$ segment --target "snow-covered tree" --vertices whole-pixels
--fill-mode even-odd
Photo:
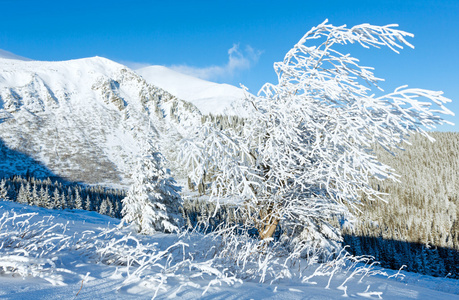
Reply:
[[[33,205],[33,200],[31,192],[31,185],[29,180],[27,180],[25,187],[25,197],[27,200],[27,204],[29,205]]]
[[[86,199],[84,203],[84,209],[88,211],[92,210],[91,209],[91,201],[89,195],[88,196],[87,194]]]
[[[122,200],[123,208],[122,207],[123,222],[135,224],[138,232],[144,234],[151,234],[157,231],[172,232],[178,229],[175,223],[174,217],[178,216],[179,197],[177,188],[174,179],[170,176],[169,172],[164,166],[164,159],[160,152],[154,146],[149,145],[143,155],[133,175],[133,183],[126,197]]]
[[[56,186],[52,196],[52,202],[53,204],[51,208],[53,208],[57,209],[61,207],[61,198],[58,187]]]
[[[60,203],[60,209],[64,209],[69,208],[67,196],[64,191],[62,191]]]
[[[31,193],[27,191],[26,188],[22,182],[20,185],[20,187],[16,200],[16,202],[23,204],[28,204],[28,193]]]
[[[115,208],[112,202],[113,201],[110,201],[108,197],[106,198],[108,206],[107,213],[107,215],[111,217],[115,217]]]
[[[31,204],[37,206],[39,206],[40,202],[40,199],[37,188],[37,186],[34,182],[31,194],[31,198],[32,200]]]
[[[109,207],[109,202],[107,198],[105,199],[101,202],[101,204],[98,210],[98,211],[100,214],[104,214],[107,215]]]
[[[75,190],[75,201],[74,199],[75,205],[75,209],[83,209],[83,201],[80,195],[79,190],[77,187]]]
[[[39,194],[40,194],[40,204],[39,206],[43,207],[50,208],[50,204],[51,204],[49,192],[48,186],[45,187],[41,186]]]
[[[8,193],[8,189],[6,185],[6,180],[4,179],[3,178],[0,182],[0,199],[3,200],[9,200]]]
[[[293,242],[314,239],[324,241],[340,238],[339,231],[327,222],[331,217],[350,218],[363,197],[370,199],[381,199],[384,195],[370,186],[369,178],[398,180],[392,168],[379,162],[371,149],[371,145],[378,144],[389,151],[401,146],[410,133],[417,132],[429,136],[424,130],[446,122],[438,114],[453,114],[443,105],[450,101],[439,92],[403,86],[390,93],[384,94],[378,84],[382,79],[377,78],[369,67],[361,66],[356,58],[335,50],[343,45],[357,43],[366,48],[386,46],[395,51],[405,45],[412,47],[404,38],[412,34],[395,29],[396,25],[378,26],[364,24],[348,28],[344,25],[337,27],[324,22],[305,34],[301,40],[287,53],[283,61],[273,64],[279,80],[277,84],[265,84],[256,96],[247,94],[245,104],[249,113],[240,128],[222,128],[211,122],[205,122],[195,130],[195,135],[184,141],[181,158],[190,171],[188,175],[197,186],[210,177],[207,182],[213,199],[238,199],[239,212],[243,214],[244,225],[257,229],[260,240],[269,240],[280,224],[284,233],[283,237]]]

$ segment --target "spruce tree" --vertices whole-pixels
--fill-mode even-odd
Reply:
[[[26,183],[24,193],[25,191],[25,197],[27,201],[26,203],[29,205],[33,205],[33,200],[32,196],[31,191],[30,181],[26,181],[28,182]]]
[[[64,190],[61,195],[61,197],[59,205],[60,209],[64,209],[68,208],[68,206],[67,195],[66,197]]]
[[[109,198],[108,196],[106,199],[108,205],[107,214],[108,215],[111,217],[115,217],[115,210],[114,206],[112,202]]]
[[[21,183],[19,191],[17,197],[16,201],[19,203],[23,204],[27,204],[28,202],[26,189],[23,183]]]
[[[134,224],[138,232],[142,234],[152,234],[157,231],[170,232],[178,230],[173,218],[174,214],[178,217],[178,208],[179,200],[178,189],[175,185],[174,179],[170,176],[168,171],[164,166],[164,158],[155,147],[149,145],[141,159],[133,175],[134,182],[127,195],[122,201],[123,205],[122,212],[123,218],[123,222]]]
[[[101,206],[100,204],[98,212],[101,214],[107,215],[108,213],[109,206],[108,203],[108,199],[104,199],[101,203]]]
[[[87,195],[86,198],[84,205],[84,209],[88,211],[92,210],[91,209],[91,201],[89,195]]]
[[[74,199],[75,205],[75,209],[83,209],[83,202],[78,189],[79,188],[75,189],[75,201]]]
[[[60,203],[61,199],[60,198],[60,194],[58,188],[56,187],[53,194],[52,201],[53,205],[52,208],[57,209],[60,207]]]
[[[48,185],[47,185],[44,190],[43,195],[42,193],[42,198],[43,206],[49,209],[53,208],[53,202],[51,201],[51,197],[49,192],[49,188]]]
[[[9,200],[8,193],[8,189],[6,185],[6,180],[4,179],[3,178],[0,182],[0,199],[8,201]]]
[[[49,196],[46,188],[46,191],[42,184],[42,186],[40,187],[39,194],[39,201],[38,206],[43,207],[47,207],[49,200]]]
[[[40,202],[40,198],[38,194],[37,187],[37,186],[34,182],[31,195],[31,200],[32,198],[31,204],[36,205],[34,206],[39,206]]]

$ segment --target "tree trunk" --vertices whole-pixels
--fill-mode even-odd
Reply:
[[[275,218],[270,218],[271,222],[265,225],[261,231],[259,233],[259,238],[263,240],[267,238],[271,238],[273,235],[276,229],[279,222],[279,219]]]
[[[276,217],[274,217],[275,208],[273,203],[270,203],[266,213],[267,214],[263,215],[262,211],[260,211],[261,223],[259,227],[259,238],[262,240],[272,237],[276,229],[279,222],[279,219]]]

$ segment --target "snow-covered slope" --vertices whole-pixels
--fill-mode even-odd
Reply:
[[[240,115],[244,113],[237,105],[238,101],[244,98],[244,91],[240,88],[226,84],[220,84],[211,82],[187,75],[178,72],[163,66],[150,66],[136,70],[147,82],[168,91],[179,98],[190,102],[197,106],[203,114],[235,114]],[[231,107],[234,102],[235,107]]]
[[[153,299],[233,299],[339,299],[343,298],[362,299],[443,299],[459,299],[459,287],[456,280],[448,278],[438,278],[401,271],[385,270],[375,267],[366,274],[354,273],[356,266],[343,266],[330,275],[317,273],[318,264],[311,265],[303,261],[290,267],[291,277],[275,273],[276,279],[261,281],[248,276],[242,280],[232,276],[233,269],[244,268],[240,265],[224,269],[211,259],[212,248],[218,248],[218,241],[198,234],[157,234],[150,236],[138,235],[127,229],[117,229],[119,221],[96,213],[79,210],[51,210],[4,201],[0,201],[0,280],[0,299],[7,299]],[[380,271],[388,272],[385,277]]]
[[[137,156],[146,138],[156,139],[165,152],[174,149],[173,143],[179,139],[181,134],[191,123],[200,121],[200,112],[192,105],[182,101],[165,91],[149,84],[141,77],[126,67],[122,65],[101,57],[58,62],[26,61],[0,58],[0,172],[14,174],[34,173],[39,168],[31,162],[25,163],[23,159],[13,159],[25,154],[43,164],[50,172],[73,181],[79,181],[90,183],[124,184],[129,182],[129,174],[137,160]]]

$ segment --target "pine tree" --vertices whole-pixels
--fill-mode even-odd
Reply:
[[[39,206],[40,204],[40,198],[38,194],[36,183],[35,184],[34,182],[32,191],[31,195],[32,203],[34,206]]]
[[[84,209],[88,211],[92,210],[91,209],[91,201],[89,195],[87,195],[86,198],[84,205]]]
[[[178,189],[175,185],[175,181],[171,178],[167,169],[163,166],[164,162],[164,158],[155,147],[149,145],[141,159],[133,175],[134,182],[129,191],[126,197],[122,200],[123,206],[122,210],[123,222],[134,224],[138,232],[142,234],[151,234],[157,231],[172,232],[178,230],[173,217],[178,215],[179,198]]]
[[[30,180],[29,182],[28,180],[25,186],[25,197],[27,201],[26,203],[29,205],[33,205],[33,200],[31,192]]]
[[[75,189],[75,201],[74,199],[75,205],[75,209],[83,209],[83,202],[78,189],[79,188]]]
[[[112,216],[110,217],[115,217],[115,209],[113,204],[111,200],[107,197],[106,200],[107,200],[108,206],[107,215]]]
[[[0,200],[8,201],[9,200],[8,193],[8,189],[6,185],[6,180],[4,179],[3,178],[0,182]]]
[[[114,213],[114,217],[119,218],[121,217],[121,205],[122,205],[120,201],[119,200],[118,198],[115,203],[115,209],[114,207],[115,212]]]
[[[48,187],[44,188],[43,184],[40,188],[39,193],[39,206],[42,207],[48,207],[50,198],[49,199]]]
[[[60,209],[64,209],[68,208],[68,206],[67,195],[66,197],[64,190],[61,195],[61,198],[59,203],[59,207]]]
[[[53,193],[52,202],[53,203],[52,208],[57,209],[60,207],[60,203],[61,199],[60,194],[58,188],[59,187],[55,187],[55,189]]]
[[[101,214],[107,215],[108,213],[109,206],[108,204],[108,200],[107,198],[102,201],[100,206],[99,207],[98,213],[99,212]]]
[[[52,203],[51,198],[48,185],[47,185],[44,190],[44,193],[42,199],[44,207],[45,207],[49,209],[53,208],[53,201]]]
[[[19,191],[17,197],[16,201],[19,203],[23,204],[27,204],[28,202],[27,194],[26,189],[23,183],[21,183]]]
[[[70,209],[74,208],[74,200],[73,193],[71,187],[68,187],[66,202],[66,208]]]

